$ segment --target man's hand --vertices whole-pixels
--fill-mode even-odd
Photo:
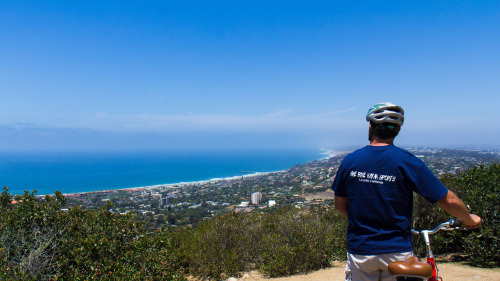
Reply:
[[[471,214],[470,217],[470,222],[469,220],[465,221],[460,221],[462,222],[462,226],[466,227],[468,229],[476,228],[480,227],[481,223],[482,223],[482,219],[478,216],[474,214]]]
[[[452,192],[448,191],[446,195],[440,200],[436,203],[451,215],[458,218],[461,222],[463,226],[469,229],[472,228],[478,228],[481,224],[481,219],[478,215],[470,214],[465,204]]]

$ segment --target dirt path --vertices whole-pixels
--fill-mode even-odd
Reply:
[[[500,281],[500,268],[490,269],[477,268],[468,266],[460,263],[439,263],[440,276],[442,276],[444,280],[449,281],[470,281],[468,280]],[[236,278],[230,280],[239,281],[307,281],[344,281],[343,264],[338,264],[334,267],[317,271],[304,275],[299,275],[288,277],[267,279],[269,278],[264,278],[256,271],[245,273],[242,278]]]

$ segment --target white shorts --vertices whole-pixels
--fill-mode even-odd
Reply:
[[[347,262],[345,270],[346,276],[346,281],[396,281],[396,278],[390,275],[387,268],[389,263],[393,261],[398,261],[405,260],[414,255],[413,252],[407,252],[405,253],[395,253],[376,255],[365,255],[347,254]]]

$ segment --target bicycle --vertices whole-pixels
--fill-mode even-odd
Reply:
[[[411,230],[414,235],[423,235],[426,246],[426,262],[421,262],[417,257],[412,257],[404,261],[389,262],[388,269],[391,274],[396,277],[397,281],[431,281],[444,280],[439,276],[439,271],[437,267],[435,258],[432,252],[429,235],[434,234],[440,230],[444,230],[448,231],[460,229],[464,230],[468,228],[461,227],[461,221],[454,219],[448,221],[440,224],[432,230],[420,230],[422,231]]]

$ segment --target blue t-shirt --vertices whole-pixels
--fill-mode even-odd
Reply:
[[[355,254],[372,255],[412,251],[410,222],[412,217],[413,203],[413,192],[415,191],[432,203],[437,202],[445,196],[448,190],[433,174],[422,161],[410,153],[393,145],[387,146],[366,146],[346,156],[340,166],[333,184],[332,188],[336,196],[348,198],[348,252]]]

